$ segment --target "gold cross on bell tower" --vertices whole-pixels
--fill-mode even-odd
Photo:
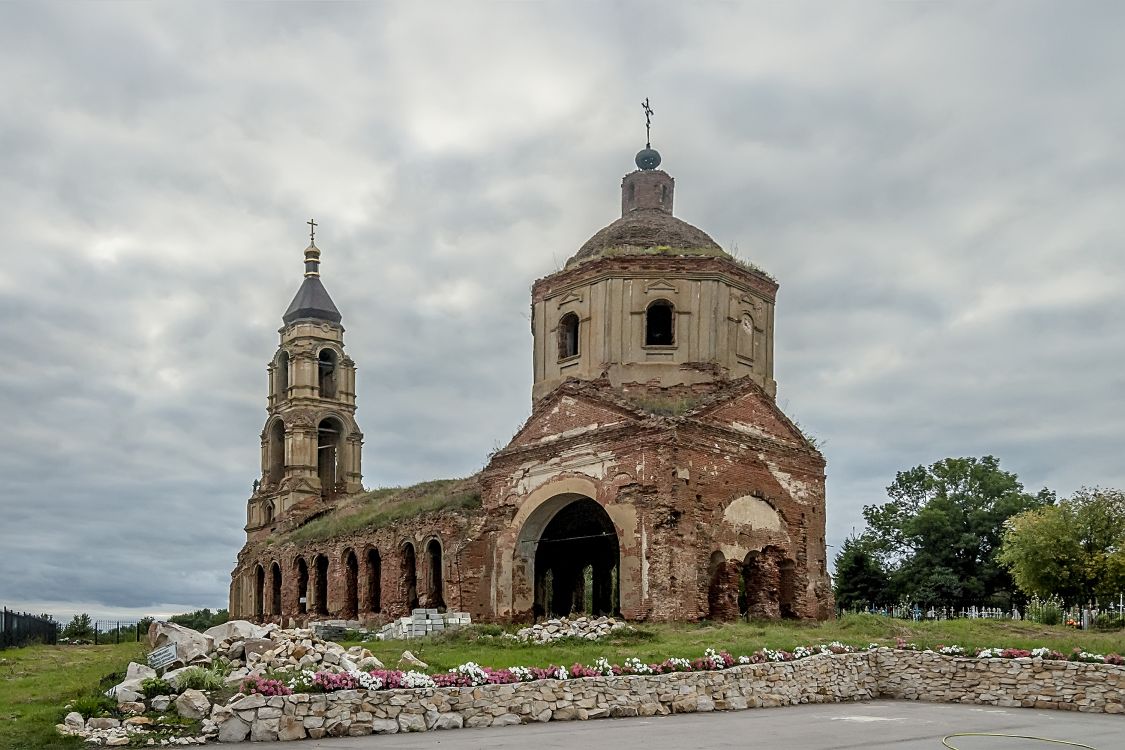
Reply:
[[[310,225],[310,245],[315,244],[315,230],[316,226],[318,226],[314,219],[311,219],[306,223]]]

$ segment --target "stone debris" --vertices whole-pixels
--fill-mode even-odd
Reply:
[[[598,640],[616,632],[632,632],[632,627],[623,622],[610,617],[599,617],[595,618],[583,616],[574,619],[568,618],[552,619],[521,629],[514,634],[508,634],[507,637],[526,643],[545,644],[565,638],[575,638],[589,640]]]
[[[395,640],[425,637],[449,629],[471,624],[471,618],[469,614],[464,612],[451,612],[441,613],[436,609],[413,609],[411,616],[398,618],[382,627],[374,636],[378,640]]]
[[[273,623],[253,632],[231,628],[228,636],[216,641],[210,658],[227,660],[233,668],[227,679],[228,684],[236,685],[248,677],[263,677],[267,672],[297,669],[340,673],[362,668],[366,671],[383,668],[383,664],[366,648],[356,646],[346,649],[335,642],[323,640],[312,628],[283,629]]]
[[[197,631],[169,622],[156,621],[149,626],[148,641],[150,648],[154,650],[174,643],[177,651],[177,660],[170,666],[206,665],[210,663],[210,654],[214,649],[214,639]]]
[[[424,670],[430,668],[427,663],[419,659],[410,651],[408,650],[403,652],[397,665],[400,670]]]
[[[218,728],[210,718],[203,718],[201,733],[197,736],[187,736],[155,739],[150,733],[162,729],[160,722],[144,716],[134,716],[121,721],[115,718],[97,717],[86,719],[76,712],[71,712],[65,717],[64,723],[56,725],[56,730],[62,735],[80,737],[88,745],[111,747],[124,747],[140,745],[165,746],[178,746],[203,745],[218,735]]]

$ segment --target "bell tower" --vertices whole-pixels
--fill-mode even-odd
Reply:
[[[249,540],[266,536],[278,521],[295,512],[303,515],[334,503],[341,497],[362,491],[361,459],[362,435],[355,420],[355,363],[345,352],[340,314],[320,279],[321,250],[315,245],[315,222],[310,221],[310,244],[304,252],[304,279],[283,317],[279,347],[268,366],[267,417],[261,437],[262,474],[248,503],[246,529]]]

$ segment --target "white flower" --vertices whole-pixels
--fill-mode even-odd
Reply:
[[[530,669],[525,667],[510,667],[508,671],[516,677],[519,681],[524,682],[531,681],[534,679],[534,675]]]
[[[560,666],[556,670],[554,675],[555,679],[564,680],[568,679],[569,675],[566,669]]]
[[[738,663],[743,665],[752,663],[750,657],[742,655],[738,657]]]
[[[478,686],[488,684],[488,675],[486,671],[474,662],[468,662],[448,671],[469,678],[471,685]]]
[[[1050,649],[1046,647],[1041,647],[1031,650],[1031,656],[1039,658],[1046,658],[1050,653]]]
[[[431,688],[435,687],[434,681],[427,675],[417,671],[411,670],[403,674],[402,679],[402,686],[405,688]]]

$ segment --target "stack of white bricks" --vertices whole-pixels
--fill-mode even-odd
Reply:
[[[411,616],[398,618],[384,626],[376,635],[377,640],[409,639],[429,636],[436,632],[441,632],[446,629],[471,624],[471,619],[469,613],[459,612],[439,613],[437,609],[413,609]]]

